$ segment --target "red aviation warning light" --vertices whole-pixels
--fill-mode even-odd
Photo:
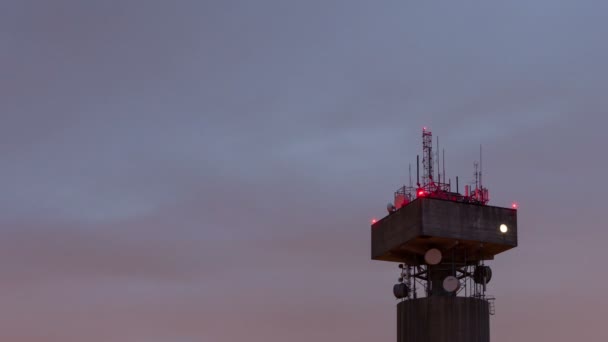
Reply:
[[[519,208],[519,204],[517,202],[513,202],[512,204],[512,208],[517,210]]]

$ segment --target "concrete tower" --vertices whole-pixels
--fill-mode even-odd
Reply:
[[[425,168],[422,185],[418,179],[416,186],[405,186],[395,191],[395,201],[387,206],[389,214],[371,225],[371,259],[399,263],[400,273],[399,282],[394,287],[394,294],[400,301],[397,307],[397,342],[486,342],[490,340],[489,317],[493,312],[494,298],[485,294],[493,271],[484,263],[500,253],[517,246],[517,207],[505,208],[486,205],[489,200],[488,190],[481,184],[481,164],[475,164],[475,183],[465,186],[465,195],[451,189],[451,182],[447,183],[439,172],[434,178],[432,164],[432,133],[424,128],[423,133],[423,164]]]

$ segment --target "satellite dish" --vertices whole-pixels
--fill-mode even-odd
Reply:
[[[484,277],[485,279],[485,284],[488,284],[492,278],[492,271],[490,267],[488,266],[477,266],[474,271],[474,275],[473,276],[475,283],[480,284],[484,284]]]
[[[458,279],[453,276],[449,276],[444,279],[443,284],[444,290],[451,293],[457,291],[460,287],[460,283]]]
[[[408,297],[409,293],[409,289],[407,285],[403,283],[399,283],[399,284],[394,285],[393,290],[394,296],[398,299],[402,299]]]
[[[425,254],[424,258],[426,263],[430,265],[436,265],[440,263],[441,263],[442,258],[442,254],[440,250],[433,248],[434,249],[429,249]]]

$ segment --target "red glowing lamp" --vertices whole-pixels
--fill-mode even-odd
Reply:
[[[519,207],[518,203],[514,202],[512,204],[512,208],[514,209],[518,209]]]
[[[372,224],[375,224],[377,221],[377,219],[373,218],[371,221]]]

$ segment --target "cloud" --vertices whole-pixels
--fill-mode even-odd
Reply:
[[[395,188],[406,182],[408,166],[420,152],[420,127],[430,126],[446,149],[449,176],[468,182],[480,142],[484,147],[484,177],[491,190],[493,205],[520,201],[521,246],[493,262],[496,280],[491,286],[499,301],[492,339],[502,341],[506,327],[534,321],[569,320],[569,329],[601,334],[598,323],[561,314],[560,307],[580,314],[587,307],[591,316],[603,314],[601,306],[588,305],[605,280],[595,269],[605,232],[601,226],[602,186],[603,161],[606,52],[602,37],[604,5],[592,1],[486,4],[472,2],[423,4],[320,1],[292,4],[281,2],[108,1],[100,3],[67,0],[50,2],[23,1],[7,4],[2,19],[2,56],[0,148],[2,190],[0,197],[0,259],[5,261],[0,281],[2,327],[0,339],[15,341],[232,341],[246,337],[253,341],[293,340],[394,339],[394,314],[390,288],[397,275],[395,265],[369,261],[369,219],[381,216]],[[523,324],[517,336],[567,340],[568,332],[537,329]],[[563,299],[582,288],[577,299]]]

